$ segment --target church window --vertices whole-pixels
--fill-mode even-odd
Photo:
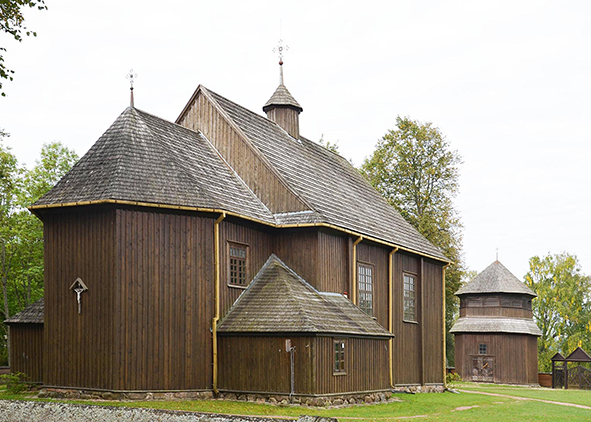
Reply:
[[[404,310],[403,321],[416,322],[416,277],[408,274],[404,274]]]
[[[482,355],[486,355],[487,353],[487,344],[479,344],[479,354]]]
[[[358,275],[359,297],[359,306],[361,310],[370,316],[373,316],[373,279],[374,267],[370,265],[358,263]]]
[[[229,285],[241,287],[246,287],[247,281],[247,268],[248,248],[246,245],[235,243],[228,243],[229,257]]]
[[[345,346],[346,344],[344,339],[334,339],[333,343],[334,345],[334,359],[333,374],[337,375],[346,374],[345,363]]]

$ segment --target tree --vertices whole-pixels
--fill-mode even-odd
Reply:
[[[2,0],[0,3],[0,31],[9,34],[15,41],[22,42],[23,38],[23,34],[27,36],[37,36],[36,32],[28,30],[25,25],[25,21],[23,11],[27,8],[35,8],[39,10],[47,10],[44,0]],[[2,79],[13,80],[14,71],[7,68],[4,64],[4,58],[2,52],[6,52],[6,48],[0,46],[0,94],[5,97],[5,93],[2,90]]]
[[[321,135],[321,138],[318,143],[330,151],[334,153],[339,154],[339,152],[338,141],[337,141],[333,143],[329,141],[325,141],[323,135]]]
[[[396,130],[391,130],[379,141],[373,154],[363,162],[360,170],[370,182],[401,214],[411,224],[432,243],[440,248],[444,254],[452,263],[446,272],[446,309],[447,355],[449,364],[454,364],[453,336],[449,332],[458,308],[458,300],[454,294],[461,286],[463,270],[461,255],[461,223],[452,202],[458,191],[458,168],[461,163],[461,158],[457,151],[450,149],[450,144],[436,127],[429,123],[423,123],[407,118],[396,117]]]
[[[7,147],[0,145],[0,280],[2,287],[2,308],[0,312],[0,322],[37,300],[43,295],[43,229],[41,221],[26,209],[46,192],[68,171],[78,158],[76,154],[59,143],[51,143],[43,146],[40,158],[33,168],[29,170],[19,167],[16,158]],[[9,352],[8,344],[0,346],[0,365],[7,362]],[[4,324],[0,324],[0,334],[2,338],[9,333]]]
[[[584,275],[576,256],[565,253],[555,254],[542,257],[535,256],[529,259],[529,271],[525,276],[525,283],[539,296],[532,301],[533,317],[543,334],[538,341],[539,370],[547,372],[551,370],[551,357],[557,352],[561,352],[565,357],[579,345],[588,351],[591,350],[591,277]]]

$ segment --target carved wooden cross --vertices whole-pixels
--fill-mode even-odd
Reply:
[[[77,296],[78,310],[78,314],[81,314],[81,294],[86,291],[88,290],[88,288],[84,283],[81,278],[77,278],[71,286],[70,289],[74,291],[75,292]]]

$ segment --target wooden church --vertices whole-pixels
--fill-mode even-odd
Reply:
[[[537,340],[541,332],[533,320],[532,309],[532,301],[537,295],[516,277],[497,260],[455,293],[460,299],[460,317],[449,332],[454,333],[455,347],[456,371],[464,381],[487,382],[509,384],[538,385],[538,355]]]
[[[63,179],[30,209],[44,222],[45,256],[45,284],[41,383],[46,387],[116,392],[232,392],[312,396],[388,390],[396,386],[440,390],[444,383],[444,269],[449,260],[398,214],[346,159],[299,135],[300,106],[282,82],[264,106],[265,118],[200,85],[173,123],[132,107],[127,108]],[[18,316],[10,329],[19,330]]]

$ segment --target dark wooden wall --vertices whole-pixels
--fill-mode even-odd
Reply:
[[[290,355],[286,350],[286,340],[290,338],[292,346],[296,348],[294,358],[294,370],[295,392],[308,394],[314,391],[314,367],[313,363],[315,339],[307,337],[219,337],[219,386],[220,390],[277,393],[290,394]]]
[[[389,388],[388,361],[388,341],[376,339],[346,338],[345,367],[346,375],[333,375],[334,355],[333,337],[317,337],[316,342],[316,394],[345,393],[359,391],[369,391],[385,389]]]
[[[112,374],[115,389],[136,390],[161,390],[206,389],[212,386],[212,349],[210,328],[213,315],[214,252],[213,248],[214,220],[193,214],[171,213],[144,210],[120,209],[117,213],[117,249],[118,283],[114,286],[116,300],[113,305],[115,332],[116,371]]]
[[[48,212],[44,215],[45,301],[44,350],[43,378],[46,385],[112,389],[117,387],[114,375],[114,362],[119,352],[115,350],[115,339],[118,334],[114,326],[116,288],[115,267],[115,225],[116,215],[114,209],[87,206]],[[79,315],[76,294],[69,288],[79,276],[89,289],[81,295],[82,311]]]
[[[218,110],[203,94],[199,94],[190,108],[178,123],[190,129],[202,132],[250,188],[272,212],[276,213],[306,210],[307,206],[286,186],[278,175],[250,142],[243,138],[237,130],[227,122]]]
[[[537,337],[529,335],[517,334],[455,334],[456,372],[466,381],[472,381],[472,356],[478,356],[478,348],[481,343],[487,344],[488,350],[487,356],[495,357],[494,383],[518,384],[525,385],[538,383]]]
[[[357,262],[370,265],[374,267],[373,296],[373,316],[377,318],[377,322],[388,330],[388,318],[389,314],[388,307],[388,279],[389,273],[388,256],[391,249],[388,249],[369,242],[362,242],[357,245]],[[357,294],[357,301],[360,295]],[[359,271],[356,267],[355,271]]]
[[[422,275],[423,282],[422,333],[424,349],[424,378],[423,380],[425,384],[438,384],[443,382],[443,352],[444,348],[443,343],[443,331],[444,327],[443,308],[443,277],[442,266],[434,261],[424,258],[422,260],[423,264]]]
[[[10,327],[11,359],[10,366],[11,372],[15,373],[19,372],[27,375],[29,380],[35,382],[43,382],[43,324],[16,324],[12,323]]]

